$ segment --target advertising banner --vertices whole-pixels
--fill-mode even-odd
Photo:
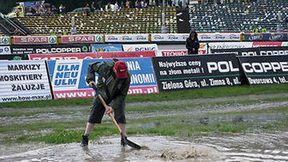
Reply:
[[[252,47],[262,47],[277,46],[282,46],[282,42],[274,42],[268,41],[270,42],[254,42],[252,43]]]
[[[211,53],[214,54],[235,54],[239,56],[254,56],[258,55],[259,51],[259,49],[257,48],[233,48],[231,49],[211,49]]]
[[[11,40],[9,36],[0,36],[0,45],[10,45],[11,43],[10,44]]]
[[[40,44],[57,44],[57,36],[13,36],[13,44],[19,45],[24,44],[29,45],[33,44],[31,45]]]
[[[288,46],[288,43],[286,42],[214,42],[212,43],[208,43],[209,51],[210,54],[211,52],[211,50],[214,49],[225,49],[244,48],[261,47],[279,46]]]
[[[129,42],[127,43],[143,42],[149,42],[149,34],[106,34],[105,37],[105,42],[109,42],[107,43],[114,42],[122,42],[120,43],[124,42],[126,43]]]
[[[52,60],[48,61],[49,71],[55,99],[66,98],[86,98],[93,97],[95,93],[93,89],[88,86],[85,80],[87,74],[88,66],[90,63],[106,61],[111,61],[111,59],[89,59],[85,60]],[[135,94],[143,94],[158,93],[158,88],[155,75],[153,70],[152,63],[150,58],[124,58],[120,59],[126,62],[128,66],[128,69],[131,75],[131,82],[128,94],[130,95]],[[97,75],[95,80],[97,84]]]
[[[64,53],[60,53],[62,54],[29,54],[29,56],[28,54],[29,60],[72,60],[87,59],[91,59],[96,58],[96,57],[94,53],[74,53],[70,54]]]
[[[91,45],[92,51],[93,52],[110,52],[123,51],[122,46],[122,44],[93,44]]]
[[[198,33],[198,37],[199,41],[240,41],[240,33]],[[161,33],[157,33],[155,34],[151,34],[151,42],[185,42],[188,37],[189,37],[189,33],[177,34],[171,33],[165,34]]]
[[[188,53],[187,49],[182,49],[184,50],[161,50],[161,54],[163,54],[160,56],[184,56],[188,55]]]
[[[0,55],[0,60],[28,60],[28,56],[25,54],[3,54],[5,55]]]
[[[51,91],[49,81],[46,65],[44,61],[19,60],[21,61],[1,61],[0,68],[0,102],[9,102],[22,101],[43,100],[47,100],[52,99]]]
[[[133,58],[150,57],[155,57],[156,55],[156,51],[137,51],[139,52],[132,51],[129,51],[125,52],[101,52],[95,53],[95,58],[126,58],[130,57]]]
[[[208,43],[208,46],[210,50],[213,49],[225,49],[240,48],[251,48],[253,43],[254,42],[215,42],[211,43]]]
[[[198,33],[198,37],[199,41],[240,41],[240,35],[242,34],[238,33]]]
[[[91,52],[90,44],[63,44],[59,45],[16,45],[10,46],[12,54],[44,54],[61,53],[76,53],[87,52]]]
[[[243,34],[244,40],[245,41],[287,41],[288,39],[288,34],[287,32],[283,33],[285,32],[281,33],[245,33]]]
[[[91,52],[90,44],[62,44],[60,45],[56,45],[36,46],[32,46],[35,52],[33,53],[36,54],[43,54],[60,53],[76,53],[87,52]]]
[[[62,44],[69,43],[102,43],[104,42],[103,35],[95,35],[91,34],[87,34],[85,35],[67,35],[61,36],[60,40]]]
[[[10,46],[0,46],[0,55],[5,54],[11,54],[11,51]]]
[[[288,83],[288,55],[282,55],[278,56],[256,56],[238,57],[243,70],[248,81],[250,85],[274,84],[279,84]]]
[[[158,51],[158,47],[157,44],[123,44],[123,50],[126,51]]]
[[[138,58],[143,57],[155,57],[155,51],[142,51],[138,52],[106,52],[88,53],[73,53],[69,54],[65,53],[59,54],[29,54],[29,60],[73,60],[84,59],[103,58],[115,58],[134,57]]]
[[[251,56],[274,55],[288,55],[288,48],[286,47],[259,47],[255,48],[248,48],[230,49],[211,49],[211,53],[216,53],[214,54],[221,53],[219,54],[227,53],[231,53],[236,54],[240,56]]]
[[[232,86],[241,84],[240,80],[241,76],[239,70],[239,63],[235,55],[231,54],[224,54],[222,55],[196,55],[190,56],[168,57],[156,57],[152,58],[153,64],[157,78],[159,90],[162,91],[180,90],[187,89],[192,89],[213,87],[224,86]]]
[[[176,34],[172,33],[166,34],[159,33],[157,34],[151,34],[151,41],[154,42],[185,42],[188,37],[189,37],[189,33],[181,34]]]

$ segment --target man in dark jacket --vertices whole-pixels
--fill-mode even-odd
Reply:
[[[124,147],[126,145],[123,141],[126,136],[126,126],[125,128],[126,120],[124,111],[125,105],[125,99],[127,95],[130,83],[130,77],[126,63],[122,61],[116,60],[111,61],[113,62],[97,62],[90,64],[88,68],[88,72],[86,77],[86,81],[91,88],[95,83],[95,73],[98,73],[97,86],[96,84],[97,89],[97,93],[94,99],[93,105],[91,108],[89,117],[86,126],[85,132],[82,136],[81,147],[88,146],[89,136],[93,129],[96,124],[100,124],[102,120],[104,113],[109,114],[114,111],[114,117],[121,129],[122,134],[121,143]],[[112,106],[109,106],[105,109],[100,100],[98,94],[100,94],[107,104],[112,103]]]
[[[192,31],[189,36],[186,40],[186,47],[188,50],[188,54],[198,54],[199,46],[199,42],[197,33],[194,31]]]

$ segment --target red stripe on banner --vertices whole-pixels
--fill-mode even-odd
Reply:
[[[95,91],[91,88],[92,89],[74,90],[68,90],[58,91],[54,91],[54,97],[55,99],[59,99],[78,98],[89,98],[94,97],[95,93]],[[159,93],[158,87],[156,85],[154,86],[136,86],[130,87],[128,91],[128,95],[145,94],[154,94]]]
[[[142,51],[138,52],[108,52],[90,53],[64,53],[46,54],[29,54],[29,60],[71,60],[84,59],[103,58],[116,58],[135,57],[137,58],[142,57],[155,57],[155,51]]]

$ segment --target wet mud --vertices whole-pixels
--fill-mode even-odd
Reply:
[[[175,138],[159,136],[130,136],[129,139],[143,147],[142,149],[136,150],[127,146],[124,148],[120,146],[120,137],[106,137],[99,140],[91,141],[88,148],[84,149],[77,143],[53,145],[38,143],[7,145],[3,144],[3,139],[7,138],[10,134],[0,133],[0,161],[7,162],[45,162],[65,162],[69,161],[82,162],[99,162],[103,161],[108,162],[175,162],[224,162],[247,162],[283,162],[288,161],[288,132],[276,132],[266,133],[255,130],[253,133],[233,134],[217,134],[213,135],[188,138]],[[127,107],[140,105],[148,107],[156,105],[188,105],[190,104],[199,105],[198,107],[179,109],[171,109],[164,111],[128,112],[126,118],[133,119],[137,119],[162,116],[171,117],[178,115],[190,116],[180,121],[186,124],[210,124],[222,122],[271,122],[286,119],[287,115],[275,112],[271,113],[262,112],[243,115],[236,114],[232,115],[208,115],[211,113],[218,113],[241,112],[257,110],[267,110],[279,107],[288,107],[288,101],[273,101],[273,98],[282,97],[288,97],[288,94],[269,94],[265,95],[253,95],[205,99],[198,99],[174,101],[135,103],[127,104]],[[5,108],[1,109],[2,113],[28,112],[32,112],[36,114],[4,117],[0,117],[0,124],[7,126],[19,123],[26,124],[47,121],[61,121],[82,120],[87,114],[86,110],[88,107],[58,107],[46,109],[40,108],[13,109]],[[146,123],[142,125],[133,125],[131,122],[130,127],[156,128],[160,123]],[[49,133],[50,129],[43,132],[25,132],[28,134],[42,134]],[[242,103],[239,101],[254,99],[256,102]],[[226,101],[230,103],[224,104],[214,104]]]
[[[120,146],[119,138],[112,137],[108,138],[104,138],[98,141],[89,142],[89,146],[84,148],[80,147],[79,143],[64,144],[46,147],[25,152],[8,155],[0,156],[0,161],[5,162],[28,161],[43,161],[60,162],[75,161],[99,162],[103,161],[108,162],[108,161],[115,162],[158,162],[174,161],[180,162],[189,161],[193,162],[200,161],[218,161],[222,158],[220,153],[215,149],[211,147],[194,144],[190,142],[184,141],[179,141],[172,138],[162,137],[147,137],[143,136],[139,137],[133,137],[129,138],[143,147],[139,150],[131,148],[128,146],[124,147]]]

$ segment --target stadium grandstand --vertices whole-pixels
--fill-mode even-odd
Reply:
[[[280,31],[287,31],[288,12],[288,5],[287,0],[201,0],[197,1],[193,0],[172,0],[162,1],[158,0],[110,1],[82,1],[78,6],[72,5],[67,2],[62,4],[58,1],[33,1],[17,2],[14,10],[10,13],[0,15],[0,30],[2,35],[46,35],[55,34],[59,35],[76,34],[122,34],[145,33],[189,33],[190,29],[200,32],[251,32],[256,28],[271,32]]]

